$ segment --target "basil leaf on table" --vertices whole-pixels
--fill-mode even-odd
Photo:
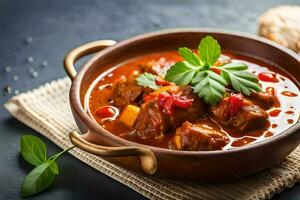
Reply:
[[[55,161],[51,161],[53,162],[50,164],[50,169],[53,174],[58,175],[59,173],[59,168],[56,162]]]
[[[46,147],[43,141],[37,137],[29,135],[26,135],[22,136],[20,144],[20,150],[23,157],[26,161],[35,166],[37,166],[41,164],[45,161],[47,160],[46,155]]]
[[[50,166],[52,165],[52,161],[46,161],[46,162],[34,168],[27,176],[24,181],[22,185],[21,192],[22,197],[27,197],[35,194],[42,191],[48,187],[54,180],[56,175],[51,171]]]
[[[212,66],[218,59],[221,53],[221,48],[217,41],[213,37],[209,36],[206,36],[206,37],[202,39],[198,47],[198,54],[201,60],[208,66]]]
[[[21,192],[22,197],[30,196],[40,192],[48,187],[54,180],[55,176],[59,174],[59,168],[56,162],[56,158],[57,159],[66,152],[75,147],[76,146],[72,146],[62,151],[47,159],[46,154],[46,147],[43,141],[37,137],[29,135],[26,135],[21,138],[20,145],[21,154],[25,160],[36,167],[28,174],[24,181],[22,185]]]

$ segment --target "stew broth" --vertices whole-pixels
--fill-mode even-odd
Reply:
[[[230,58],[232,62],[241,62],[247,64],[251,72],[258,76],[263,91],[275,94],[280,101],[280,107],[272,108],[267,110],[270,126],[265,129],[243,132],[221,126],[211,118],[207,122],[210,127],[218,126],[224,134],[229,137],[229,143],[222,149],[227,149],[234,148],[257,142],[275,136],[295,124],[299,120],[300,104],[299,89],[288,74],[277,68],[259,60],[240,55],[229,53],[221,54]],[[104,128],[115,135],[119,136],[125,133],[129,133],[134,132],[134,128],[130,128],[119,121],[120,113],[119,109],[108,111],[108,118],[104,119],[96,114],[97,109],[102,106],[108,105],[112,105],[112,101],[111,96],[116,82],[129,76],[136,76],[142,72],[141,65],[157,65],[157,67],[164,65],[171,65],[182,60],[176,51],[167,51],[169,52],[156,53],[147,55],[130,60],[106,71],[97,78],[90,87],[85,97],[85,111]],[[169,148],[169,142],[174,133],[168,133],[161,143],[154,145],[163,148]],[[129,137],[128,139],[140,143],[146,143],[138,139]]]

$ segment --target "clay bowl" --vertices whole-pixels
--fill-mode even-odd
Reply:
[[[101,156],[126,168],[138,172],[172,179],[202,181],[216,181],[232,179],[252,174],[272,166],[286,157],[296,148],[300,141],[299,122],[280,134],[260,142],[235,149],[223,151],[176,151],[139,144],[122,139],[105,130],[84,111],[83,104],[84,97],[90,85],[96,77],[104,71],[129,59],[149,53],[176,49],[181,46],[186,46],[192,48],[196,47],[201,38],[207,35],[211,35],[218,40],[223,49],[243,54],[273,63],[277,66],[283,66],[285,71],[294,76],[296,84],[300,77],[300,59],[298,55],[283,47],[267,40],[256,36],[240,33],[206,29],[197,29],[176,29],[159,31],[138,36],[117,43],[110,40],[97,41],[83,45],[71,51],[65,58],[65,66],[67,73],[72,80],[72,84],[70,92],[70,103],[73,115],[82,134],[74,132],[70,133],[70,138],[73,144],[86,151],[96,155]],[[80,70],[77,75],[73,65],[79,57],[98,51]]]

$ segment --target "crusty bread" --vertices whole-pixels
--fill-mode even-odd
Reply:
[[[291,49],[300,54],[300,6],[294,6],[282,5],[284,6],[279,6],[268,10],[261,15],[259,19],[259,33],[260,35],[276,42],[282,45]]]

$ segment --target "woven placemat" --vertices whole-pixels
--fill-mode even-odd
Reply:
[[[107,175],[129,187],[143,195],[151,199],[270,199],[275,193],[279,193],[287,187],[291,187],[295,183],[300,181],[300,146],[292,154],[279,164],[270,169],[264,171],[260,173],[242,179],[220,184],[202,184],[198,183],[164,180],[156,178],[151,178],[128,171],[101,158],[90,154],[76,148],[69,152],[74,156],[91,166],[100,172]],[[14,97],[10,101],[5,104],[5,108],[16,118],[27,125],[36,130],[62,148],[68,148],[71,144],[68,137],[68,133],[73,130],[78,130],[70,111],[68,93],[69,95],[70,82],[67,77],[44,85],[35,90],[24,93]]]

